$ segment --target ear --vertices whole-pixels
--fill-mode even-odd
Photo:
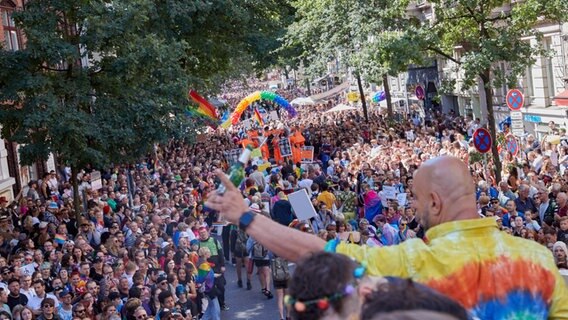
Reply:
[[[441,198],[437,192],[431,192],[430,195],[430,206],[429,204],[430,210],[430,214],[434,216],[437,216],[441,214],[442,207],[442,203]]]

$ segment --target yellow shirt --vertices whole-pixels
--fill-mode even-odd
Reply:
[[[370,275],[412,278],[416,281],[427,285],[445,294],[459,302],[470,312],[471,316],[482,319],[568,319],[568,292],[566,285],[555,264],[551,251],[536,242],[512,236],[498,230],[494,219],[487,218],[449,222],[433,227],[426,233],[427,243],[419,239],[410,239],[399,245],[378,248],[342,243],[337,246],[337,252],[353,257],[357,260],[367,262],[367,271]]]

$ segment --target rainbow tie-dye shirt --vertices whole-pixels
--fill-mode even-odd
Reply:
[[[411,239],[397,246],[374,248],[343,243],[337,245],[337,252],[350,256],[359,261],[367,261],[367,273],[376,276],[393,276],[413,279],[418,282],[425,284],[458,301],[469,311],[472,317],[485,320],[496,319],[568,319],[568,291],[565,283],[556,266],[551,252],[543,246],[535,242],[512,236],[498,230],[495,220],[487,218],[483,219],[464,220],[446,223],[431,228],[426,235],[428,244],[419,239]]]

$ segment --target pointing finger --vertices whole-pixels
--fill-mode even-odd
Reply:
[[[238,191],[238,190],[229,179],[226,174],[222,171],[218,169],[214,172],[217,176],[221,181],[221,182],[225,187],[226,191]]]

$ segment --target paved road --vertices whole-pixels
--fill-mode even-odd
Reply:
[[[253,289],[249,291],[246,290],[246,281],[244,282],[245,288],[238,288],[237,283],[237,278],[235,269],[232,265],[228,264],[225,276],[227,280],[226,291],[226,302],[230,309],[227,311],[222,311],[222,320],[231,320],[235,319],[242,320],[279,320],[279,315],[276,302],[276,294],[273,300],[268,300],[261,292],[261,290],[257,275],[253,275],[252,283]],[[243,273],[245,272],[243,268]]]

